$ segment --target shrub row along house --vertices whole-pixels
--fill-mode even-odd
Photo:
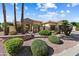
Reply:
[[[41,30],[56,30],[56,26],[58,25],[61,26],[63,22],[61,21],[57,22],[53,21],[44,22],[35,20],[29,18],[25,18],[23,23],[27,30],[30,31],[37,32]],[[17,24],[21,24],[20,20],[19,22],[18,20]]]
[[[45,22],[34,20],[29,18],[25,18],[23,23],[24,27],[28,30],[27,31],[39,32],[37,31],[44,30],[55,30],[55,26],[57,25],[57,22],[53,22],[51,21]],[[19,21],[16,22],[18,23],[16,24],[21,25],[21,22]]]

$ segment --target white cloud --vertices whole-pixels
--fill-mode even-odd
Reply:
[[[29,16],[35,16],[35,13],[29,14],[31,13],[27,13],[24,15]]]
[[[41,3],[37,3],[37,8],[41,8]]]
[[[52,18],[57,16],[58,15],[57,12],[48,12],[45,14],[38,15],[38,17],[50,19],[52,19]]]
[[[54,16],[58,15],[57,12],[48,12],[48,14]]]
[[[47,9],[40,9],[40,11],[47,11]]]
[[[46,3],[46,5],[45,3],[43,7],[48,8],[57,8],[57,6],[55,4],[51,3]]]
[[[26,13],[26,15],[30,15],[30,13]]]
[[[67,7],[71,7],[70,4],[67,4]]]
[[[35,16],[34,12],[32,15],[33,16]]]
[[[78,6],[79,4],[79,3],[72,3],[72,5],[71,3],[72,7]]]
[[[65,17],[67,15],[63,14],[60,14],[61,17]]]
[[[61,14],[65,14],[65,12],[68,13],[70,13],[70,10],[65,10],[67,11],[61,10],[60,12]]]
[[[67,13],[70,13],[70,10],[66,10]]]
[[[19,9],[16,5],[16,9],[18,10]]]
[[[16,4],[16,9],[18,10],[19,9],[18,4],[17,2]]]
[[[37,7],[36,9],[40,9],[40,11],[47,11],[48,8],[53,8],[57,9],[57,6],[55,4],[51,3],[39,3],[38,2]]]
[[[52,15],[46,14],[42,14],[44,15],[38,15],[38,17],[43,18],[52,18]]]
[[[79,3],[71,3],[66,5],[68,6],[66,7],[74,7],[79,5]]]
[[[64,10],[61,10],[60,13],[63,14],[64,12]]]
[[[11,17],[7,15],[7,18]]]

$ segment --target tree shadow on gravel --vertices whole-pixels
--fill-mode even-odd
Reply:
[[[53,55],[54,51],[54,49],[49,46],[48,47],[48,54],[49,52],[48,56],[49,56]]]
[[[29,46],[23,46],[19,52],[19,53],[16,54],[16,56],[32,56],[31,47]]]
[[[32,54],[30,46],[24,46],[20,49],[19,53],[18,53],[15,55],[13,56],[32,56]],[[48,56],[49,56],[53,55],[54,51],[54,49],[49,46],[48,47],[48,54],[49,52]]]

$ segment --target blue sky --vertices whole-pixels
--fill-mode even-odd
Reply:
[[[79,4],[77,3],[25,3],[24,6],[25,7],[24,14],[24,18],[30,18],[35,20],[39,20],[45,22],[49,21],[49,20],[53,21],[68,20],[71,22],[78,22],[79,20]],[[7,19],[7,21],[10,22],[14,21],[13,18],[14,20],[13,6],[13,4],[12,3],[8,3],[4,5],[6,5]],[[21,3],[17,3],[16,9],[17,11],[17,21],[19,21],[21,17]],[[0,22],[3,22],[2,5],[0,3]]]

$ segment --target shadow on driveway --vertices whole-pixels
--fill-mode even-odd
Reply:
[[[64,40],[70,40],[75,41],[79,41],[79,34],[72,33],[70,36],[63,36],[59,38],[62,38]]]

